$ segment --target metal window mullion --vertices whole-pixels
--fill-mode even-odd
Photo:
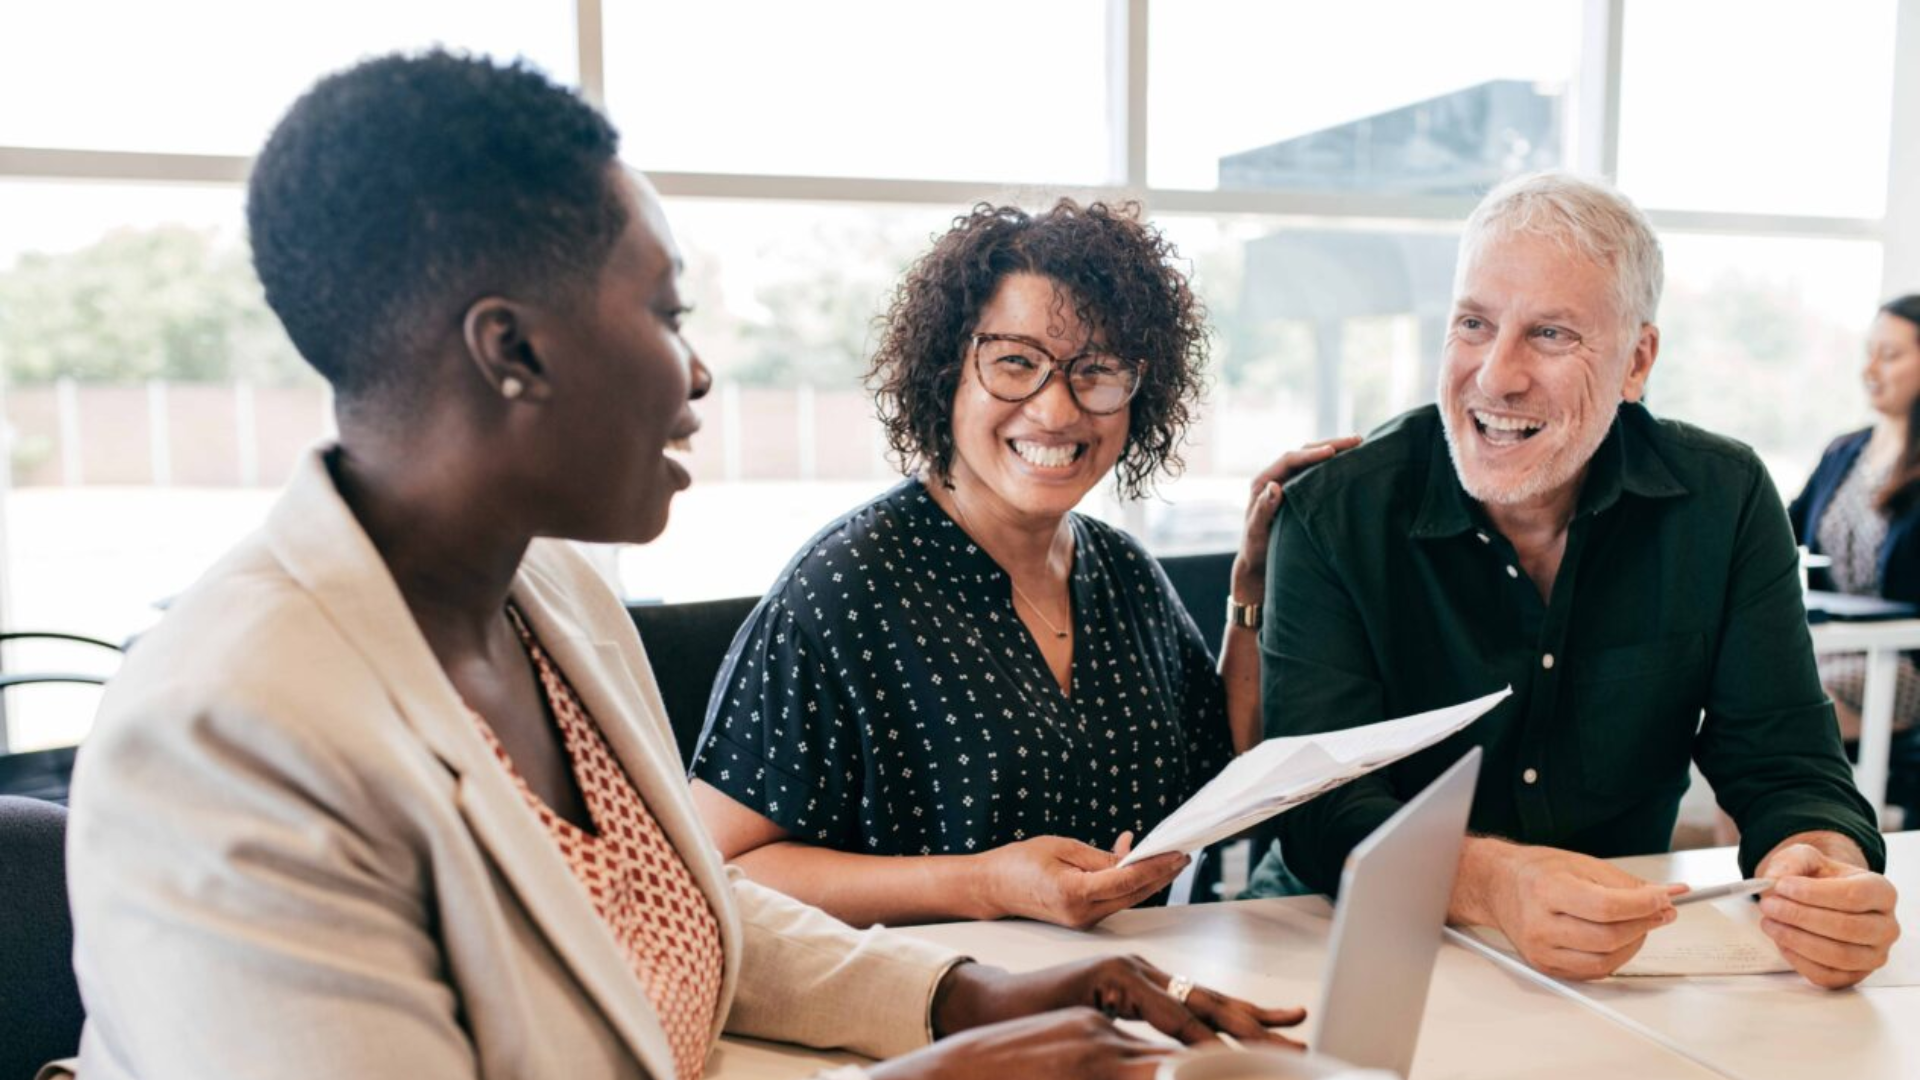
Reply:
[[[580,91],[587,100],[605,109],[605,59],[602,0],[575,0],[577,62],[578,66]]]
[[[1920,62],[1901,63],[1901,59],[1920,60],[1920,0],[1899,0],[1896,17],[1894,80],[1889,129],[1890,142],[1884,228],[1882,291],[1884,298],[1920,290],[1920,140],[1911,136],[1920,130]]]
[[[1111,194],[1140,201],[1143,214],[1155,209],[1148,190],[1148,156],[1149,0],[1108,0],[1109,120],[1111,164],[1109,175],[1121,188]],[[1146,535],[1147,527],[1145,500],[1124,500],[1119,508],[1120,525],[1134,535]]]
[[[0,146],[0,179],[38,179],[229,184],[244,183],[251,168],[251,157],[236,155],[181,154]]]
[[[1121,188],[1143,193],[1147,187],[1148,103],[1148,0],[1107,0],[1107,68],[1108,74],[1109,180]]]
[[[1469,197],[1290,191],[1215,191],[1056,186],[1006,182],[714,173],[656,172],[649,175],[660,192],[672,197],[952,207],[981,199],[1029,198],[1037,191],[1067,193],[1083,198],[1141,198],[1158,212],[1238,214],[1361,221],[1453,223],[1464,219],[1475,201]],[[1920,235],[1920,223],[1903,231],[1894,222],[1920,217],[1920,203],[1902,196],[1920,185],[1920,143],[1911,148],[1895,142],[1887,219],[1649,209],[1649,217],[1662,229],[1769,236],[1873,240]],[[252,160],[243,156],[162,154],[0,147],[0,179],[47,179],[81,181],[176,182],[236,185],[245,181]],[[1920,125],[1920,100],[1896,103],[1896,121]],[[1920,67],[1900,81],[1906,98],[1920,98]],[[1920,16],[1902,22],[1903,32],[1920,39]],[[1920,283],[1920,264],[1915,269],[1908,279]],[[1920,0],[1902,0],[1903,5],[1920,6]]]
[[[1569,167],[1576,171],[1617,178],[1619,142],[1625,0],[1584,0],[1575,74],[1574,113],[1569,124],[1565,154]]]
[[[1036,192],[1106,199],[1141,198],[1158,210],[1192,213],[1251,214],[1304,217],[1347,217],[1386,220],[1458,221],[1464,218],[1475,202],[1468,196],[1403,196],[1356,193],[1292,191],[1209,191],[1166,189],[1137,190],[1118,186],[1041,185],[1028,182],[887,179],[881,178],[651,171],[648,175],[660,192],[671,197],[928,205],[942,207],[984,198],[1032,199]]]
[[[1659,232],[1709,233],[1787,239],[1882,240],[1886,231],[1884,222],[1877,218],[1851,218],[1755,213],[1650,209],[1644,213]]]

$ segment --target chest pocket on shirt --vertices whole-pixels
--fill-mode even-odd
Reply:
[[[1599,650],[1570,670],[1567,696],[1575,726],[1583,775],[1590,790],[1613,795],[1636,795],[1685,783],[1693,738],[1698,728],[1707,671],[1705,635],[1690,634]]]

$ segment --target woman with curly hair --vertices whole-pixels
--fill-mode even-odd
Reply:
[[[1196,626],[1152,557],[1128,534],[1072,510],[1110,472],[1125,497],[1143,496],[1158,475],[1175,471],[1208,354],[1203,314],[1160,233],[1139,221],[1137,207],[1061,201],[1043,214],[982,205],[960,218],[900,284],[869,376],[890,441],[910,478],[831,523],[804,546],[739,632],[717,679],[694,772],[696,802],[723,855],[755,879],[860,925],[1017,916],[1082,927],[1158,894],[1188,862],[1175,853],[1118,868],[1123,852],[1259,736],[1257,605],[1264,593],[1266,538],[1285,476],[1351,443],[1339,440],[1286,455],[1256,480],[1231,585],[1237,606],[1252,614],[1227,630],[1217,671]]]

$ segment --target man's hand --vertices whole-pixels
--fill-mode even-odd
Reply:
[[[1001,846],[980,856],[983,865],[981,909],[991,917],[1018,916],[1078,929],[1088,928],[1113,913],[1137,905],[1171,883],[1190,861],[1186,855],[1170,853],[1143,860],[1125,868],[1116,868],[1128,845],[1124,836],[1117,852],[1108,852],[1066,837],[1044,836]]]
[[[1789,843],[1775,850],[1759,865],[1758,876],[1776,879],[1777,885],[1760,900],[1761,927],[1775,943],[1785,960],[1813,984],[1836,990],[1854,985],[1887,963],[1891,946],[1901,933],[1894,913],[1898,892],[1886,877],[1835,858],[1809,843]]]
[[[1464,854],[1452,917],[1459,922],[1488,924],[1500,928],[1528,963],[1548,975],[1580,981],[1606,977],[1627,963],[1638,952],[1648,933],[1672,922],[1677,915],[1670,899],[1676,887],[1647,883],[1599,859],[1551,848],[1522,846],[1473,837]]]
[[[1307,1015],[1302,1008],[1263,1008],[1194,984],[1181,1002],[1169,994],[1170,975],[1136,956],[1106,956],[1016,974],[978,963],[963,963],[952,970],[936,992],[933,1009],[934,1029],[940,1036],[1064,1008],[1091,1007],[1107,1017],[1142,1021],[1186,1044],[1218,1041],[1216,1033],[1225,1031],[1242,1041],[1261,1042],[1297,1049],[1300,1045],[1269,1030],[1299,1024]]]

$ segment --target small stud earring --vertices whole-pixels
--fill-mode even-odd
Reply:
[[[503,379],[499,388],[501,395],[508,400],[517,399],[524,392],[524,385],[518,378],[509,376]]]

